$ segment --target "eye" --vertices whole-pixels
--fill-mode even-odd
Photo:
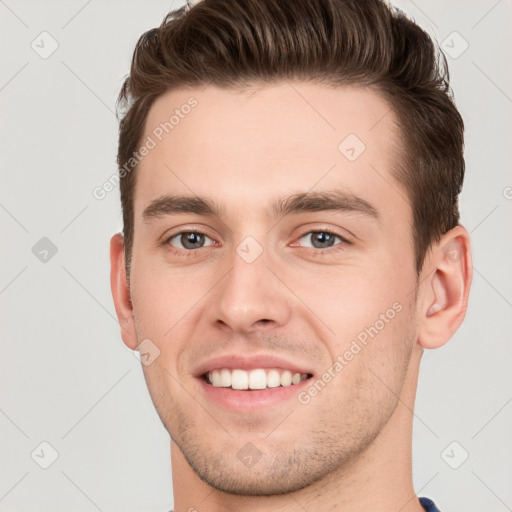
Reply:
[[[348,242],[342,237],[334,233],[327,231],[311,231],[302,236],[298,241],[305,241],[303,243],[305,247],[310,247],[316,249],[328,249],[336,244],[336,238],[340,242]]]
[[[205,234],[197,231],[185,231],[176,234],[167,239],[166,243],[178,249],[191,250],[197,249],[214,244],[213,240]],[[205,244],[206,240],[208,240],[211,242]]]

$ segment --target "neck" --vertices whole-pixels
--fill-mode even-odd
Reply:
[[[268,496],[243,496],[230,494],[213,488],[201,480],[189,465],[178,446],[171,440],[171,455],[173,484],[175,501],[174,512],[261,512],[271,510],[278,512],[302,512],[306,510],[327,512],[332,511],[343,512],[347,511],[354,512],[376,510],[383,512],[424,512],[415,494],[412,481],[412,457],[411,452],[413,411],[418,367],[412,360],[397,407],[389,421],[372,444],[353,461],[340,467],[326,477],[303,489],[288,494]]]

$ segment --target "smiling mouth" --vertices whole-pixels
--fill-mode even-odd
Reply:
[[[203,380],[214,387],[222,387],[240,391],[245,390],[249,391],[292,386],[312,377],[312,374],[306,373],[293,373],[292,371],[278,368],[256,368],[251,370],[220,368],[201,375]]]

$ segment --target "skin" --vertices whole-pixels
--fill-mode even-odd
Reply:
[[[401,140],[396,118],[384,99],[371,89],[335,88],[309,83],[281,83],[247,92],[210,87],[172,90],[159,98],[149,112],[144,138],[192,95],[199,103],[141,162],[137,171],[133,256],[129,283],[126,276],[122,235],[116,234],[111,240],[112,291],[124,343],[133,350],[148,337],[161,352],[151,364],[141,366],[156,409],[170,435],[175,511],[304,511],[423,511],[412,486],[411,430],[418,371],[423,349],[440,347],[452,337],[464,318],[472,275],[469,233],[459,224],[430,249],[420,276],[416,274],[411,236],[412,213],[405,189],[392,175]],[[250,413],[229,411],[205,397],[194,374],[198,364],[222,353],[275,354],[306,366],[318,380],[349,347],[355,338],[397,302],[402,308],[307,405],[293,398],[277,406]],[[337,189],[365,200],[375,208],[379,218],[353,211],[317,211],[274,217],[270,205],[277,197]],[[143,212],[151,202],[165,194],[196,195],[212,199],[224,210],[219,216],[182,213],[143,219]],[[207,235],[204,246],[192,252],[180,244],[180,235],[167,242],[169,236],[202,228]],[[352,163],[337,148],[349,133],[356,134],[367,147]],[[262,254],[249,264],[235,250],[248,235],[261,246]],[[243,464],[236,454],[250,442],[262,456],[251,468]],[[314,250],[315,234],[324,230],[346,238],[350,244],[335,237],[333,246]]]

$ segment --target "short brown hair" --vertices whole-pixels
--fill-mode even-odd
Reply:
[[[384,95],[396,114],[400,125],[403,150],[395,171],[396,178],[406,189],[413,212],[412,238],[414,245],[416,270],[419,274],[429,247],[459,222],[458,196],[462,188],[465,167],[463,153],[463,121],[452,99],[446,58],[435,46],[428,34],[401,12],[380,0],[203,0],[191,8],[183,7],[168,14],[159,27],[149,30],[140,37],[134,52],[130,74],[123,83],[117,105],[124,111],[120,123],[118,158],[119,170],[124,169],[140,145],[149,111],[156,98],[170,90],[185,86],[214,85],[227,88],[245,88],[252,84],[269,84],[290,79],[335,86],[352,85],[368,87]],[[120,173],[120,187],[124,226],[126,267],[129,275],[134,225],[134,193],[137,173],[133,171]]]

